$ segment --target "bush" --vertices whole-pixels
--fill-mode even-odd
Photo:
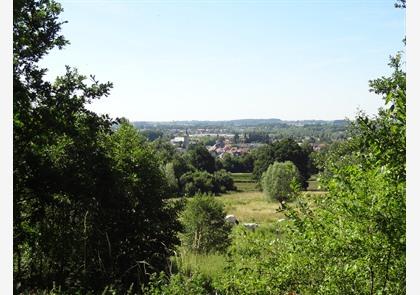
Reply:
[[[189,196],[193,196],[200,193],[214,193],[213,177],[210,173],[203,171],[196,171],[194,172],[188,172],[180,178],[181,185],[183,189],[184,195]]]
[[[184,227],[184,231],[181,237],[182,245],[187,249],[197,253],[205,253],[223,251],[230,243],[229,233],[231,229],[230,225],[226,223],[224,219],[226,214],[222,203],[213,197],[209,196],[199,195],[188,201],[184,210],[181,215],[181,221]]]
[[[218,193],[223,193],[229,190],[236,190],[236,188],[234,184],[234,181],[230,173],[229,173],[224,170],[219,170],[221,171],[216,171],[213,176],[214,176],[214,190]]]
[[[200,171],[188,172],[183,175],[180,179],[181,186],[183,191],[184,195],[189,196],[193,196],[200,193],[205,194],[217,194],[226,192],[228,190],[235,190],[234,181],[230,174],[223,170],[214,173],[213,175],[205,171]]]
[[[291,161],[287,161],[283,163],[275,162],[269,166],[267,170],[263,173],[261,182],[265,195],[270,199],[279,201],[281,205],[281,203],[290,199],[291,199],[299,188],[299,181],[300,177],[299,172],[295,165]]]
[[[275,162],[280,162],[291,161],[299,169],[301,187],[307,188],[307,180],[309,179],[311,171],[309,169],[311,165],[309,156],[310,150],[304,149],[294,140],[290,138],[287,138],[261,147],[257,149],[252,153],[254,158],[254,165],[253,172],[254,178],[260,182],[263,172],[267,170],[269,166]]]
[[[211,280],[203,275],[198,273],[195,273],[189,276],[183,274],[179,274],[173,275],[169,278],[163,273],[158,274],[160,275],[154,274],[152,275],[152,279],[148,285],[144,290],[144,294],[151,295],[181,295],[188,294],[201,295],[205,295],[216,294],[214,288],[212,287]]]
[[[191,146],[188,151],[187,153],[187,157],[189,164],[196,168],[198,170],[203,170],[212,173],[215,171],[216,167],[216,162],[214,157],[212,156],[204,145],[198,144],[200,145]]]
[[[230,154],[224,154],[224,155],[222,159],[218,158],[216,162],[216,168],[217,170],[224,169],[230,172],[235,173],[242,173],[251,172],[253,171],[253,167],[254,161],[253,156],[249,153],[241,156],[234,156]]]

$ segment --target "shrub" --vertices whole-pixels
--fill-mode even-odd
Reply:
[[[216,294],[214,288],[212,287],[211,280],[203,275],[198,273],[195,273],[190,276],[180,274],[172,275],[169,279],[163,272],[158,275],[156,273],[152,275],[152,279],[148,285],[144,290],[144,294],[151,295],[181,295],[188,294],[201,295],[205,295]]]
[[[213,197],[209,196],[199,195],[188,201],[185,208],[181,215],[181,221],[184,227],[184,231],[181,235],[182,244],[185,248],[198,253],[205,253],[223,251],[230,243],[229,234],[232,227],[224,221],[226,214],[222,203]]]
[[[181,187],[182,185],[184,195],[189,196],[193,196],[200,193],[205,194],[217,194],[226,192],[228,190],[235,190],[234,181],[230,174],[223,170],[214,173],[213,175],[205,171],[200,171],[188,172],[183,175],[180,179]]]
[[[279,201],[281,205],[281,203],[290,199],[294,196],[299,187],[299,181],[300,177],[299,172],[295,165],[291,161],[287,161],[283,163],[275,162],[269,166],[267,170],[263,173],[261,182],[265,195],[270,199]]]
[[[220,193],[219,192],[223,193],[229,190],[236,190],[236,188],[234,184],[234,181],[230,173],[229,173],[224,170],[219,170],[221,171],[216,171],[214,174],[214,189],[216,193]]]
[[[198,170],[203,170],[212,173],[215,171],[215,164],[216,162],[214,157],[212,156],[204,145],[198,144],[200,145],[191,146],[188,151],[187,154],[187,158],[189,162],[189,164],[196,168]]]
[[[180,179],[181,185],[183,187],[183,191],[186,196],[193,196],[199,193],[213,193],[214,191],[213,177],[210,173],[203,171],[197,171],[193,172],[187,172],[186,174],[182,175]]]

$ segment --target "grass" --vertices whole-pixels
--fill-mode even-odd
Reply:
[[[307,191],[318,191],[319,189],[319,184],[317,180],[309,180],[308,183]]]
[[[277,202],[272,202],[266,199],[266,198],[262,192],[254,191],[250,191],[246,192],[235,192],[223,195],[217,198],[225,205],[226,214],[232,214],[236,216],[240,222],[245,222],[268,223],[273,222],[279,219],[284,217],[283,214],[276,212],[276,210],[279,206]]]
[[[235,182],[235,185],[238,191],[244,192],[253,191],[258,191],[258,189],[256,183],[248,182]]]
[[[257,185],[255,181],[252,178],[252,173],[232,173],[232,177],[234,181],[235,186],[236,186],[238,191],[246,192],[251,191],[258,191]]]
[[[271,230],[277,220],[285,218],[284,214],[276,211],[279,207],[278,202],[271,201],[266,198],[263,193],[257,189],[256,184],[252,177],[252,173],[231,173],[238,191],[228,193],[215,197],[224,204],[226,213],[235,215],[238,219],[240,223],[255,222],[261,226],[256,230],[260,231]],[[187,251],[180,246],[178,253],[171,259],[173,263],[175,272],[177,269],[185,273],[199,272],[208,277],[215,279],[224,272],[224,269],[227,264],[227,257],[222,254],[195,254]],[[313,206],[313,197],[321,197],[325,192],[318,190],[318,183],[315,177],[310,177],[308,191],[303,192],[303,197],[309,201],[309,205]],[[240,239],[240,235],[236,234],[242,229],[237,227],[232,236],[234,240]],[[290,203],[293,207],[294,202]]]
[[[233,178],[235,182],[254,182],[252,178],[252,173],[232,173],[232,178]]]
[[[197,254],[189,252],[181,248],[176,256],[172,257],[172,261],[175,267],[179,270],[184,273],[193,273],[198,272],[204,275],[213,279],[222,274],[223,270],[227,264],[227,258],[222,254],[215,253],[211,254]]]

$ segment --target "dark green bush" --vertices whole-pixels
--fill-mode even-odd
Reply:
[[[200,193],[205,194],[217,194],[226,192],[228,190],[235,190],[234,181],[230,174],[223,170],[222,171],[218,171],[213,174],[211,174],[205,171],[200,171],[188,172],[181,176],[180,181],[182,191],[185,196],[193,196]]]
[[[173,275],[169,278],[163,273],[158,274],[154,274],[148,286],[144,288],[144,294],[151,295],[208,295],[217,294],[212,286],[210,279],[201,274],[197,273],[191,274],[193,275],[177,274]]]
[[[196,171],[194,172],[188,172],[180,177],[180,181],[184,195],[189,196],[193,196],[199,193],[214,193],[214,186],[213,177],[210,173],[203,171]]]
[[[229,173],[224,170],[220,170],[215,172],[213,176],[214,180],[214,191],[217,193],[224,193],[227,191],[232,190],[236,190],[236,188],[234,184],[234,181],[230,173]]]

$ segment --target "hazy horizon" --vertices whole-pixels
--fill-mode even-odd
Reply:
[[[293,119],[287,120],[279,118],[241,118],[237,119],[222,119],[218,120],[206,119],[195,119],[187,120],[183,119],[177,120],[130,120],[128,121],[135,122],[160,122],[158,123],[165,122],[195,122],[193,121],[202,122],[220,122],[227,121],[258,120],[278,120],[283,122],[287,122],[308,121],[338,121],[347,120],[346,118],[340,119],[333,119],[329,120],[319,119]]]

